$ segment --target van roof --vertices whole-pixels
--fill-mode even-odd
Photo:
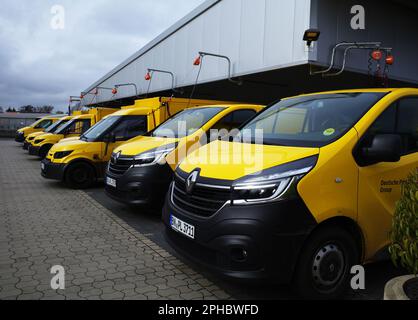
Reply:
[[[82,114],[84,115],[79,115],[72,118],[71,120],[74,119],[90,119],[95,115],[89,114]]]
[[[242,104],[225,104],[209,105],[195,106],[197,107],[188,108],[188,110],[193,109],[212,108],[233,108],[233,107],[237,108],[254,107],[261,108],[265,108],[265,106],[264,105],[248,104],[244,104],[240,103]]]
[[[70,120],[76,117],[77,116],[66,116],[62,118],[60,119],[62,120]]]
[[[51,115],[43,117],[40,118],[42,119],[59,119],[63,118],[67,116],[66,114],[61,114],[63,115]]]
[[[321,94],[328,94],[349,93],[371,93],[375,92],[380,93],[388,93],[402,91],[408,91],[413,90],[417,92],[418,94],[418,88],[361,88],[357,89],[353,89],[339,90],[327,91],[311,93],[301,94],[296,96],[284,98],[286,99],[303,96],[307,96]]]

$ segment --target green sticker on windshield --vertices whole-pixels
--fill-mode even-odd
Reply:
[[[323,136],[331,136],[335,134],[336,130],[332,128],[328,128],[330,129],[325,130],[323,134],[325,135]]]

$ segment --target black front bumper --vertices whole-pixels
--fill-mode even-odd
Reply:
[[[166,164],[167,165],[157,165],[145,167],[131,168],[122,175],[116,175],[112,173],[107,169],[105,174],[106,192],[109,197],[119,202],[133,206],[156,206],[162,207],[170,184],[173,176],[173,172],[170,166]],[[106,183],[107,177],[115,179],[117,188],[110,186]]]
[[[191,214],[176,206],[171,199],[171,187],[163,211],[163,221],[166,226],[166,234],[168,242],[181,254],[193,261],[229,278],[244,280],[271,280],[277,283],[287,284],[291,282],[294,270],[301,250],[305,241],[317,224],[307,207],[299,197],[287,201],[247,206],[240,206],[226,205],[212,217],[208,218],[201,217]],[[195,227],[195,239],[191,239],[173,230],[171,226],[171,215]]]
[[[44,178],[52,180],[57,180],[62,181],[64,178],[64,174],[66,165],[64,164],[56,164],[47,159],[45,159],[41,161],[41,174]]]
[[[40,147],[31,145],[30,144],[28,148],[29,152],[29,155],[34,156],[39,156]]]
[[[24,134],[20,134],[18,132],[15,136],[15,141],[19,143],[23,143],[25,141],[25,137]]]
[[[31,144],[32,143],[28,142],[25,140],[23,144],[23,147],[21,147],[25,150],[29,150],[29,147]]]

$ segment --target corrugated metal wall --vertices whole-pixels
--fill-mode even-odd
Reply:
[[[255,73],[308,62],[308,54],[305,45],[301,40],[304,32],[310,25],[310,0],[222,0],[205,12],[144,54],[105,81],[95,86],[113,87],[114,84],[130,82],[135,82],[142,94],[146,91],[148,84],[144,79],[147,67],[169,70],[176,74],[176,86],[186,86],[194,83],[198,69],[192,65],[193,61],[197,56],[198,51],[206,51],[226,55],[230,57],[233,63],[233,76]],[[227,62],[206,56],[199,83],[207,82],[227,78]],[[157,73],[153,78],[151,92],[166,90],[171,87],[170,77]],[[107,101],[115,98],[107,91],[101,91],[96,100],[90,95],[86,96],[83,103]],[[120,88],[117,98],[133,96],[134,92],[132,87]]]

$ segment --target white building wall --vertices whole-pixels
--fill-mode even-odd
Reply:
[[[308,53],[302,39],[304,31],[309,28],[310,18],[311,0],[221,0],[206,11],[154,46],[107,79],[100,80],[87,90],[92,90],[97,86],[112,87],[118,83],[135,82],[140,92],[144,93],[149,85],[144,79],[147,68],[165,69],[174,72],[176,76],[176,86],[180,87],[193,84],[199,68],[192,65],[200,50],[229,56],[233,64],[233,76],[239,76],[287,66],[305,63],[308,61]],[[226,61],[210,57],[205,57],[199,83],[203,83],[227,78],[228,71]],[[155,73],[150,92],[166,90],[171,88],[171,80],[169,76]],[[120,88],[117,98],[133,96],[133,87]],[[97,98],[97,102],[107,101],[114,98],[110,92],[102,91]],[[91,98],[86,97],[84,103],[90,102]]]

